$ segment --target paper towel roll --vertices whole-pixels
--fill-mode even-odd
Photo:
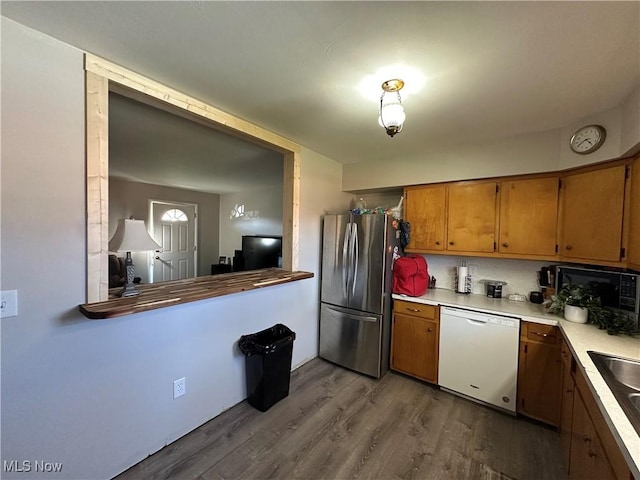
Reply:
[[[468,267],[464,266],[459,266],[457,272],[458,277],[457,286],[457,292],[460,293],[466,293],[466,290],[465,281],[468,274]]]

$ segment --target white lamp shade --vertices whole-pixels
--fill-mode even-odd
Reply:
[[[382,106],[381,110],[381,114],[379,118],[379,122],[381,126],[388,127],[397,127],[402,126],[406,118],[403,106],[398,103],[390,103]]]
[[[127,219],[120,219],[115,233],[109,242],[109,250],[116,252],[124,252],[147,251],[162,248],[150,236],[147,231],[143,220]]]

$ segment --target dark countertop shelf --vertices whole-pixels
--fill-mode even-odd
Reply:
[[[272,286],[314,277],[314,273],[298,271],[287,271],[277,268],[233,273],[151,284],[142,284],[137,286],[141,295],[124,298],[116,298],[101,302],[79,305],[79,309],[82,314],[91,319],[104,319],[127,315],[170,306]]]

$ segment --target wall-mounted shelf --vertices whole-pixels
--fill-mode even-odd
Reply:
[[[314,277],[314,273],[297,271],[293,272],[275,268],[194,278],[154,284],[143,284],[136,286],[141,294],[134,297],[122,298],[118,297],[101,302],[79,305],[79,309],[82,314],[91,319],[104,319],[137,313],[170,306],[267,287]],[[117,291],[122,289],[113,289]]]

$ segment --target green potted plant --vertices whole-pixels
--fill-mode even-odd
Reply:
[[[594,295],[589,286],[568,284],[564,286],[557,294],[551,297],[551,302],[548,308],[549,313],[563,313],[565,319],[577,323],[584,323],[589,322],[597,325],[599,329],[606,330],[609,335],[619,334],[636,335],[640,334],[640,329],[630,317],[621,313],[602,307],[600,298]]]
[[[615,335],[619,333],[630,335],[636,335],[640,334],[640,331],[633,320],[627,315],[604,308],[598,304],[589,307],[590,319],[591,322],[597,324],[600,329],[606,330],[609,335]]]
[[[568,284],[563,286],[557,294],[552,296],[552,300],[549,309],[549,313],[563,313],[564,318],[575,323],[587,323],[590,308],[599,305],[599,299],[593,296],[591,289],[588,286]]]

